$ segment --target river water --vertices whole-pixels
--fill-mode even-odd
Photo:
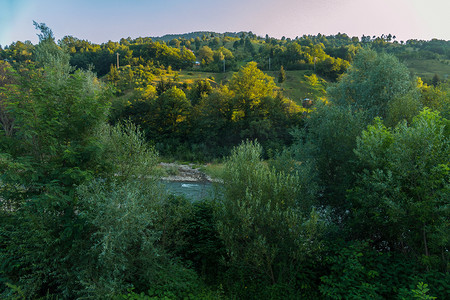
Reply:
[[[198,201],[207,198],[212,198],[214,195],[214,184],[207,182],[181,182],[167,181],[163,180],[162,182],[165,187],[169,193],[178,196],[184,196],[192,201]]]

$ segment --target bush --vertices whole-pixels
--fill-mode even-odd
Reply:
[[[301,263],[309,259],[320,250],[321,244],[318,238],[321,232],[321,222],[312,208],[311,203],[302,198],[300,181],[297,175],[290,175],[270,169],[261,159],[262,148],[258,143],[246,142],[233,150],[232,154],[225,164],[224,178],[224,198],[220,202],[217,210],[218,230],[223,240],[228,254],[230,258],[229,265],[234,274],[231,281],[236,281],[230,285],[237,285],[243,288],[251,286],[255,288],[265,285],[283,284],[294,281],[295,276],[294,267],[300,267]]]

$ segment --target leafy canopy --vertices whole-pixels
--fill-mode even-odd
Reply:
[[[274,90],[276,86],[272,77],[268,76],[258,69],[256,62],[249,62],[246,66],[241,68],[238,72],[234,74],[229,85],[231,90],[235,93],[237,99],[241,104],[245,110],[258,105],[262,98],[270,96],[274,98],[275,94]]]

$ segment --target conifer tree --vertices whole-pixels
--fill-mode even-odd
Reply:
[[[281,83],[285,82],[286,78],[286,73],[283,66],[281,66],[278,78],[278,81],[281,85]]]

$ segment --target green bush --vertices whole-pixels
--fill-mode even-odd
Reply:
[[[183,198],[171,196],[171,200],[167,201],[164,210],[165,220],[163,242],[167,250],[174,255],[180,258],[185,265],[190,266],[196,271],[198,275],[208,283],[213,284],[217,282],[219,274],[223,271],[224,267],[221,263],[221,261],[225,255],[225,249],[216,227],[216,222],[213,215],[214,204],[209,199],[192,203]]]
[[[223,200],[221,200],[217,209],[218,230],[224,242],[229,258],[230,276],[230,285],[239,296],[248,294],[244,287],[257,289],[265,285],[284,284],[294,281],[296,272],[293,268],[301,268],[302,263],[320,252],[321,244],[319,239],[322,229],[321,222],[312,207],[312,203],[302,198],[300,181],[297,175],[289,175],[282,172],[276,172],[261,160],[262,148],[258,143],[246,142],[233,150],[232,154],[225,163]],[[237,290],[236,286],[242,289],[242,293]]]

